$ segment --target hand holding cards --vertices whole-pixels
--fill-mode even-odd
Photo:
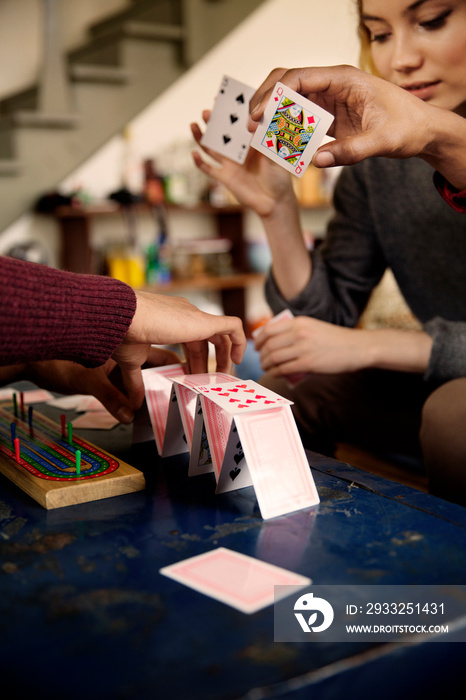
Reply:
[[[278,82],[275,86],[260,123],[251,141],[250,145],[296,176],[301,178],[310,163],[314,154],[331,125],[334,119],[332,115],[283,84]]]
[[[251,146],[296,176],[301,177],[310,163],[314,154],[333,121],[333,116],[280,82],[276,84],[261,121],[254,135],[248,131],[249,102],[255,92],[253,88],[228,76],[224,76],[204,134],[200,144],[239,164],[243,164]]]

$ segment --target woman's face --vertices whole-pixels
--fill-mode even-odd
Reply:
[[[376,69],[383,78],[407,90],[421,99],[434,105],[461,113],[466,117],[466,0],[362,0],[362,20],[370,35],[372,56]]]

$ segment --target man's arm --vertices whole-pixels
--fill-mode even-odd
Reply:
[[[319,167],[354,164],[372,156],[383,156],[391,158],[406,158],[417,156],[425,160],[460,191],[466,189],[466,120],[453,112],[436,107],[422,101],[399,87],[351,66],[300,68],[290,70],[274,69],[251,100],[250,130],[255,130],[267,103],[274,85],[279,80],[333,114],[335,119],[329,133],[336,140],[319,147],[312,162]]]

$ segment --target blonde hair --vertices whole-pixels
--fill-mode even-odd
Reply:
[[[359,65],[361,69],[367,72],[380,77],[378,72],[374,64],[372,56],[370,34],[367,28],[362,21],[363,7],[362,9],[363,0],[356,0],[356,5],[358,16],[358,36],[360,43]]]

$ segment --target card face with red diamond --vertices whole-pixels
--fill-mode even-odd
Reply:
[[[315,152],[318,148],[331,125],[334,118],[330,113],[283,84],[278,82],[275,86],[260,123],[251,141],[250,145],[296,176],[301,178],[310,163]]]

